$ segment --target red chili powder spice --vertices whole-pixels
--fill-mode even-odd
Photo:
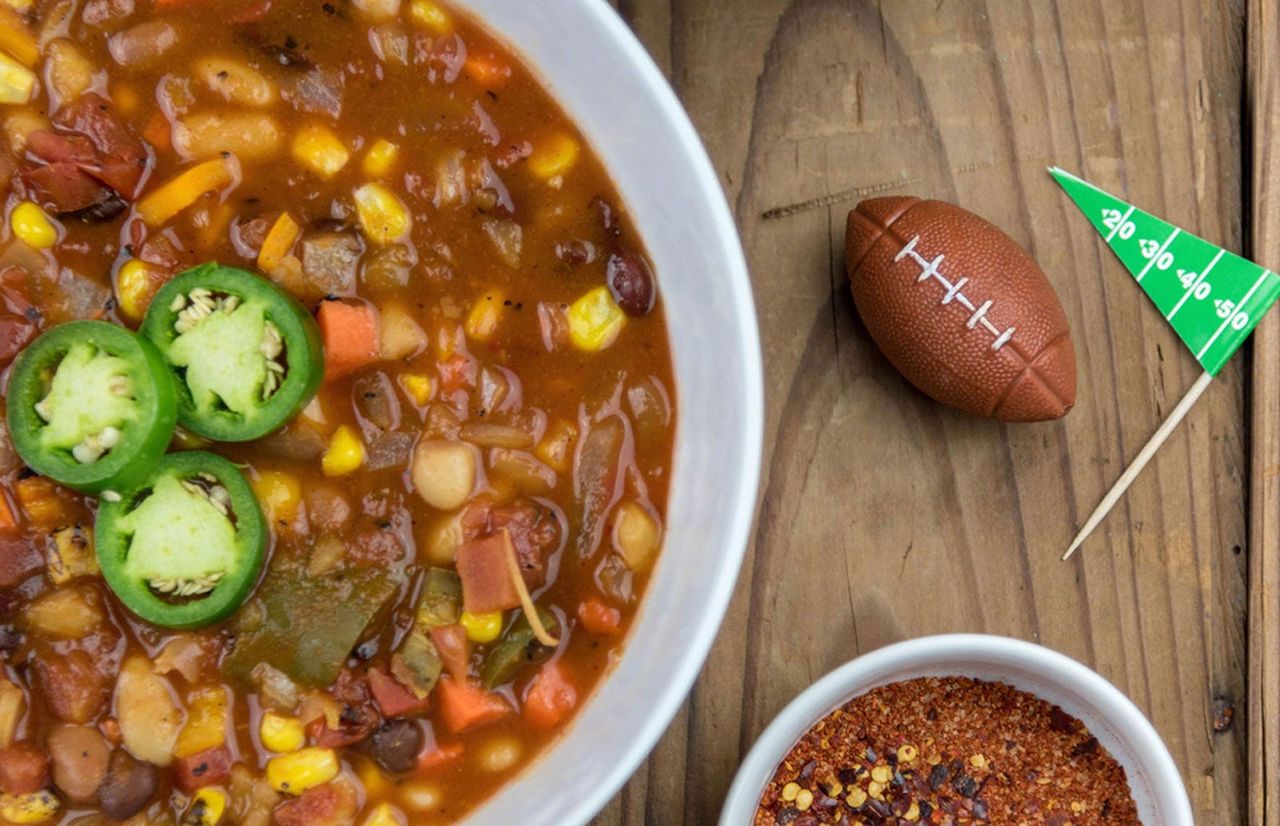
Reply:
[[[1135,826],[1140,823],[1124,770],[1080,721],[1047,702],[1004,684],[959,677],[913,679],[877,688],[846,703],[813,726],[790,751],[763,792],[753,826],[873,826],[995,824],[1014,826]]]

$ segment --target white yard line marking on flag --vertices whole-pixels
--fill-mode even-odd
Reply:
[[[1240,301],[1233,312],[1229,313],[1219,326],[1213,335],[1196,355],[1197,361],[1201,359],[1235,317],[1243,311],[1252,296],[1271,274],[1269,270],[1264,270],[1261,275],[1254,283],[1250,289]]]
[[[1140,283],[1146,276],[1151,268],[1167,250],[1172,241],[1180,234],[1181,230],[1175,227],[1173,231],[1144,267],[1137,276],[1136,280]]]
[[[1184,294],[1179,300],[1166,317],[1166,320],[1171,321],[1194,292],[1225,254],[1225,249],[1219,249],[1217,254],[1208,265],[1196,277],[1192,284],[1185,290]]]
[[[1111,230],[1105,239],[1107,243],[1111,242],[1119,231],[1133,214],[1137,208],[1131,204],[1128,209],[1121,218]]]

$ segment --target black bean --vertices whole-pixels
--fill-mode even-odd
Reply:
[[[422,743],[422,733],[418,725],[409,720],[400,718],[387,721],[374,732],[371,738],[371,745],[374,759],[381,768],[391,773],[402,773],[410,771],[416,766],[416,759]]]
[[[125,821],[144,809],[155,794],[158,784],[158,772],[156,766],[148,762],[136,760],[123,749],[119,748],[112,753],[106,776],[98,789],[98,800],[104,812],[114,820]]]
[[[949,775],[949,771],[946,765],[938,764],[931,769],[929,777],[929,785],[932,790],[936,791],[942,787],[946,782]]]

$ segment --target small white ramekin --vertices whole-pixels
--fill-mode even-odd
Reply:
[[[1064,655],[1032,643],[991,635],[959,634],[927,637],[895,644],[857,658],[827,675],[793,700],[766,729],[741,765],[722,812],[719,826],[750,826],[767,782],[790,749],[811,726],[835,708],[871,689],[894,682],[926,676],[959,676],[1002,682],[1051,702],[1082,722],[1124,768],[1143,824],[1147,826],[1194,826],[1190,805],[1178,770],[1162,740],[1140,710],[1120,691],[1091,669]]]

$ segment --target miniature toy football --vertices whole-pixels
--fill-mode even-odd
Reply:
[[[889,360],[915,386],[934,399],[968,413],[1013,422],[1058,419],[1072,408],[1076,390],[1076,362],[1066,315],[1047,278],[1032,257],[1001,230],[976,215],[951,204],[912,197],[884,197],[861,202],[848,216],[846,236],[847,267],[855,303],[871,336]]]

